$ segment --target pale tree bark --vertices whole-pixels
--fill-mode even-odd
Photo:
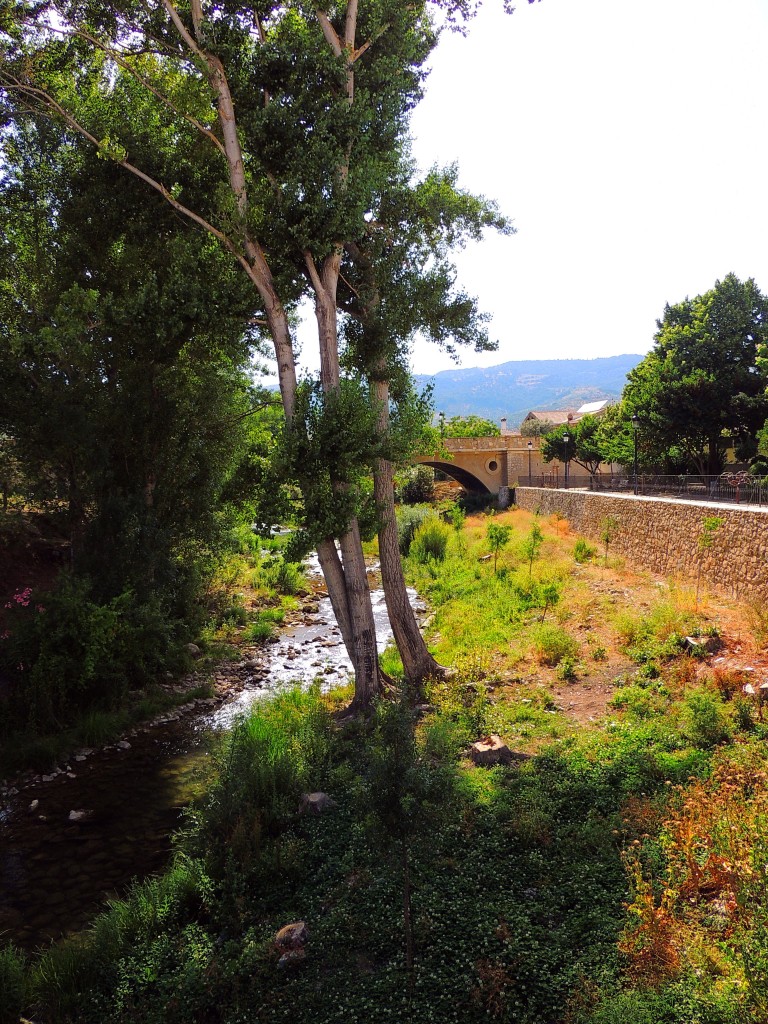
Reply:
[[[413,685],[419,688],[426,678],[443,676],[445,669],[437,663],[428,650],[415,618],[408,597],[400,553],[394,499],[393,466],[388,460],[378,459],[374,467],[374,493],[379,519],[378,537],[383,589],[389,619],[403,666],[405,677]],[[389,428],[389,387],[387,379],[376,379],[373,383],[377,409],[379,434],[385,436]],[[380,364],[378,369],[386,374],[386,367]]]
[[[296,372],[288,319],[275,290],[270,270],[260,245],[249,234],[247,227],[248,200],[243,158],[234,107],[224,66],[218,57],[205,52],[202,46],[203,17],[200,0],[192,0],[192,14],[196,39],[190,36],[170,0],[164,0],[164,4],[181,37],[193,51],[206,62],[210,84],[216,98],[231,187],[244,228],[244,249],[253,280],[264,303],[277,357],[280,387],[287,419],[293,419],[296,398]],[[354,520],[340,540],[342,563],[338,558],[332,537],[319,544],[318,554],[332,606],[355,672],[355,709],[364,709],[381,689],[381,676],[378,664],[375,628],[358,525]],[[321,279],[311,280],[315,292],[323,390],[327,394],[339,386],[338,342],[335,304],[341,249],[325,260]],[[354,33],[354,17],[346,31]]]
[[[379,666],[375,627],[361,538],[357,520],[353,517],[346,530],[339,539],[353,650],[349,652],[355,672],[355,695],[353,707],[363,709],[382,691],[384,678]],[[315,310],[320,351],[321,383],[324,394],[330,395],[340,387],[337,311],[337,290],[341,259],[340,247],[324,260],[319,269],[309,253],[304,254],[309,277],[315,294]],[[334,486],[341,490],[345,485],[339,481]]]

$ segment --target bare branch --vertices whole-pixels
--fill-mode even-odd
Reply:
[[[161,0],[178,33],[189,49],[204,60],[205,56],[198,46],[195,40],[186,28],[183,23],[171,0]]]
[[[357,23],[358,5],[358,0],[348,0],[345,22],[345,47],[350,53],[354,53]]]
[[[312,287],[316,294],[323,290],[323,284],[321,280],[313,257],[309,250],[305,250],[303,254]]]
[[[350,63],[353,64],[366,52],[368,48],[390,29],[391,24],[387,23],[380,28],[376,33],[356,50],[353,51],[350,59]]]
[[[337,57],[341,57],[343,52],[343,48],[339,37],[325,12],[317,8],[316,14],[324,35],[333,52]]]

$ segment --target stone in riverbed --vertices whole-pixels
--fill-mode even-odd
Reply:
[[[507,765],[515,762],[519,762],[530,759],[530,755],[512,751],[497,734],[492,734],[472,744],[469,749],[469,756],[474,763],[481,766],[492,766],[500,764]]]
[[[200,648],[194,643],[188,643],[186,646],[186,650],[193,659],[197,660],[202,656],[202,652]]]
[[[309,937],[309,932],[305,921],[298,921],[283,926],[276,934],[274,940],[275,944],[279,949],[288,950],[297,950],[304,947]]]
[[[92,821],[95,813],[93,809],[74,809],[69,812],[68,818],[69,822],[74,823],[83,824]]]
[[[338,806],[335,800],[329,794],[322,792],[314,792],[302,794],[299,811],[301,813],[321,814]]]

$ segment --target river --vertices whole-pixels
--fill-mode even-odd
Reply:
[[[326,596],[310,603],[310,611],[244,663],[218,670],[219,681],[229,685],[230,695],[222,704],[214,699],[196,701],[192,708],[165,715],[155,725],[138,729],[103,750],[78,752],[54,774],[27,779],[17,793],[10,792],[0,816],[0,941],[10,941],[25,949],[36,949],[86,926],[108,899],[123,894],[131,880],[161,871],[171,851],[170,835],[183,823],[183,809],[204,787],[212,734],[230,727],[236,716],[278,687],[296,681],[307,683],[319,675],[329,688],[345,679],[351,668]],[[382,589],[374,587],[372,594],[379,646],[382,650],[391,635]],[[417,613],[424,611],[413,591],[408,591]],[[320,575],[316,560],[309,563],[308,575]]]

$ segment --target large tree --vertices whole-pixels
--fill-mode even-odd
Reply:
[[[597,473],[601,464],[606,459],[599,440],[600,420],[594,416],[588,415],[573,423],[555,427],[541,438],[541,451],[544,461],[548,463],[554,459],[565,462],[566,458],[585,469],[591,476]],[[567,444],[564,438],[568,435]]]
[[[13,440],[32,498],[65,507],[76,571],[91,572],[107,598],[129,587],[138,592],[172,585],[174,552],[190,538],[202,541],[216,530],[218,498],[246,443],[243,418],[249,413],[251,385],[247,371],[253,342],[252,292],[218,246],[179,220],[165,203],[147,204],[140,182],[124,181],[115,165],[78,146],[55,125],[26,122],[5,142],[0,214],[6,227],[0,245],[0,377],[4,398],[0,411],[0,430]]]
[[[654,349],[629,373],[622,404],[626,417],[638,416],[639,436],[646,451],[655,451],[659,461],[677,450],[698,473],[719,473],[725,448],[754,436],[767,417],[766,378],[757,366],[757,354],[768,338],[768,301],[751,278],[743,283],[731,273],[707,292],[665,308],[663,319],[658,321]]]
[[[290,427],[296,410],[297,384],[288,305],[299,290],[314,294],[324,395],[331,396],[339,389],[337,294],[345,243],[363,238],[372,201],[389,178],[411,106],[419,99],[423,64],[436,39],[429,11],[443,9],[449,19],[468,15],[467,0],[450,3],[350,2],[323,9],[300,3],[237,3],[109,2],[36,4],[22,0],[4,14],[0,75],[6,119],[27,111],[57,116],[126,171],[140,178],[178,212],[214,235],[237,260],[259,295],[262,316],[274,343],[283,404]],[[357,706],[365,706],[380,687],[374,629],[356,516],[336,524],[341,558],[330,535],[317,545],[335,613],[355,668]],[[154,159],[137,163],[126,140],[126,125],[137,128],[123,97],[139,87],[144,91],[145,124],[158,130]],[[185,174],[197,164],[201,146],[208,146],[203,173]],[[348,484],[342,478],[334,483],[334,493],[344,499]]]
[[[405,360],[409,343],[418,334],[453,352],[456,345],[473,345],[477,351],[493,348],[484,325],[487,318],[478,312],[476,301],[457,286],[452,251],[467,240],[480,238],[484,229],[512,230],[493,203],[458,189],[456,168],[433,169],[421,181],[414,181],[411,166],[405,159],[379,198],[364,238],[346,245],[339,300],[345,316],[344,335],[348,365],[368,381],[377,417],[377,434],[382,445],[372,467],[378,518],[378,535],[383,584],[388,613],[407,678],[415,684],[442,671],[427,650],[409,604],[402,570],[394,505],[393,462],[408,459],[419,436],[418,403],[413,403]],[[394,424],[390,418],[391,408],[395,410]]]

